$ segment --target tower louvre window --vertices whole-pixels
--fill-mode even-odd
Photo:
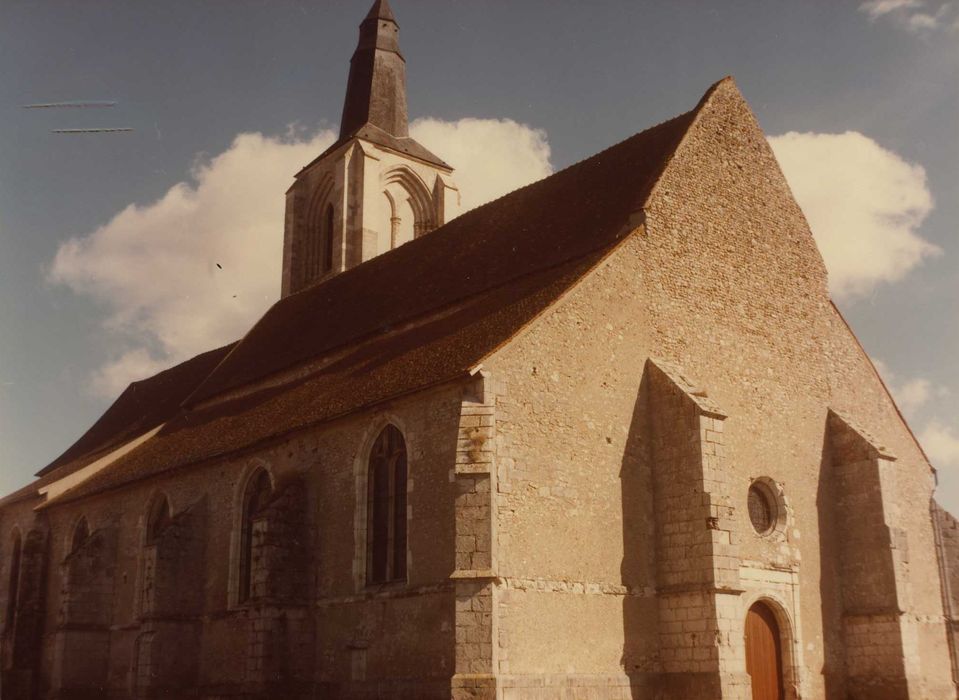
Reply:
[[[350,269],[425,234],[455,217],[460,209],[459,192],[450,180],[453,168],[409,135],[406,84],[406,64],[399,47],[399,26],[386,0],[377,0],[360,26],[360,34],[350,65],[338,140],[296,174],[294,183],[286,195],[281,294],[284,298],[331,276]],[[378,192],[393,198],[388,205],[378,196]]]
[[[325,273],[330,271],[333,267],[334,247],[334,212],[332,204],[328,204],[323,221],[322,242],[323,248],[322,265],[321,272]]]
[[[319,271],[320,253],[322,245],[321,240],[323,235],[321,222],[317,221],[311,227],[306,236],[304,258],[304,280],[307,284],[314,280]]]

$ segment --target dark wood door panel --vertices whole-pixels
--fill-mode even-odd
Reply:
[[[746,659],[746,667],[752,683],[752,700],[783,700],[782,661],[780,631],[774,615],[767,605],[757,603],[751,607],[747,614],[745,629]]]

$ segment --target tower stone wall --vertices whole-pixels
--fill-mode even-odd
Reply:
[[[457,215],[460,210],[459,192],[452,180],[452,170],[433,163],[417,160],[384,146],[358,138],[352,138],[330,151],[299,174],[286,196],[282,292],[284,296],[357,265],[431,231]],[[324,271],[322,258],[326,235],[332,236],[330,267]],[[332,228],[326,229],[330,210],[332,214]]]
[[[287,191],[281,292],[283,297],[393,249],[446,223],[460,212],[459,193],[451,179],[452,168],[408,136],[405,60],[399,50],[399,27],[387,1],[377,0],[360,26],[360,37],[352,59],[338,141],[296,176],[293,186]]]

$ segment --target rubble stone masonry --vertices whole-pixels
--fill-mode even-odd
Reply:
[[[548,313],[483,366],[507,390],[497,405],[497,524],[500,579],[536,582],[521,588],[503,584],[497,611],[499,636],[508,640],[508,666],[501,660],[499,682],[504,698],[559,697],[589,686],[597,697],[672,697],[747,697],[741,648],[747,608],[760,599],[774,610],[783,633],[785,696],[846,698],[848,675],[857,673],[844,648],[857,632],[840,601],[841,526],[833,520],[838,509],[849,508],[846,518],[867,518],[864,504],[838,502],[826,443],[830,410],[855,417],[898,458],[880,474],[885,518],[870,526],[886,533],[887,553],[873,563],[877,577],[885,567],[897,584],[896,653],[906,685],[870,690],[851,697],[956,697],[946,640],[933,529],[929,509],[934,476],[866,356],[829,300],[823,261],[761,131],[732,81],[726,79],[709,97],[654,190],[648,209],[633,218],[645,223]],[[660,367],[677,366],[700,389],[685,392],[687,406],[703,395],[722,408],[717,430],[695,430],[694,416],[650,382],[649,359]],[[745,504],[750,483],[761,479],[774,486],[783,518],[772,534],[760,536],[751,527]],[[678,668],[716,670],[715,684],[700,684],[695,695],[669,679]],[[658,471],[672,464],[702,482],[674,497]],[[655,427],[675,415],[673,430],[688,430],[691,442],[660,443],[668,433]],[[701,590],[688,592],[676,611],[664,600],[684,578]],[[863,649],[888,643],[878,620]],[[703,633],[718,630],[721,638],[703,647]],[[692,447],[702,438],[713,454]],[[720,573],[715,592],[702,590]]]

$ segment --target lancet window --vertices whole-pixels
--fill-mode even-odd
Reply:
[[[254,535],[255,523],[263,508],[269,501],[273,490],[269,474],[264,469],[260,469],[250,477],[244,496],[241,528],[239,586],[239,602],[244,602],[253,597],[254,569]]]
[[[371,451],[368,470],[367,535],[367,583],[377,584],[405,580],[407,576],[407,487],[408,469],[406,445],[402,434],[394,425],[389,425],[380,433]]]

